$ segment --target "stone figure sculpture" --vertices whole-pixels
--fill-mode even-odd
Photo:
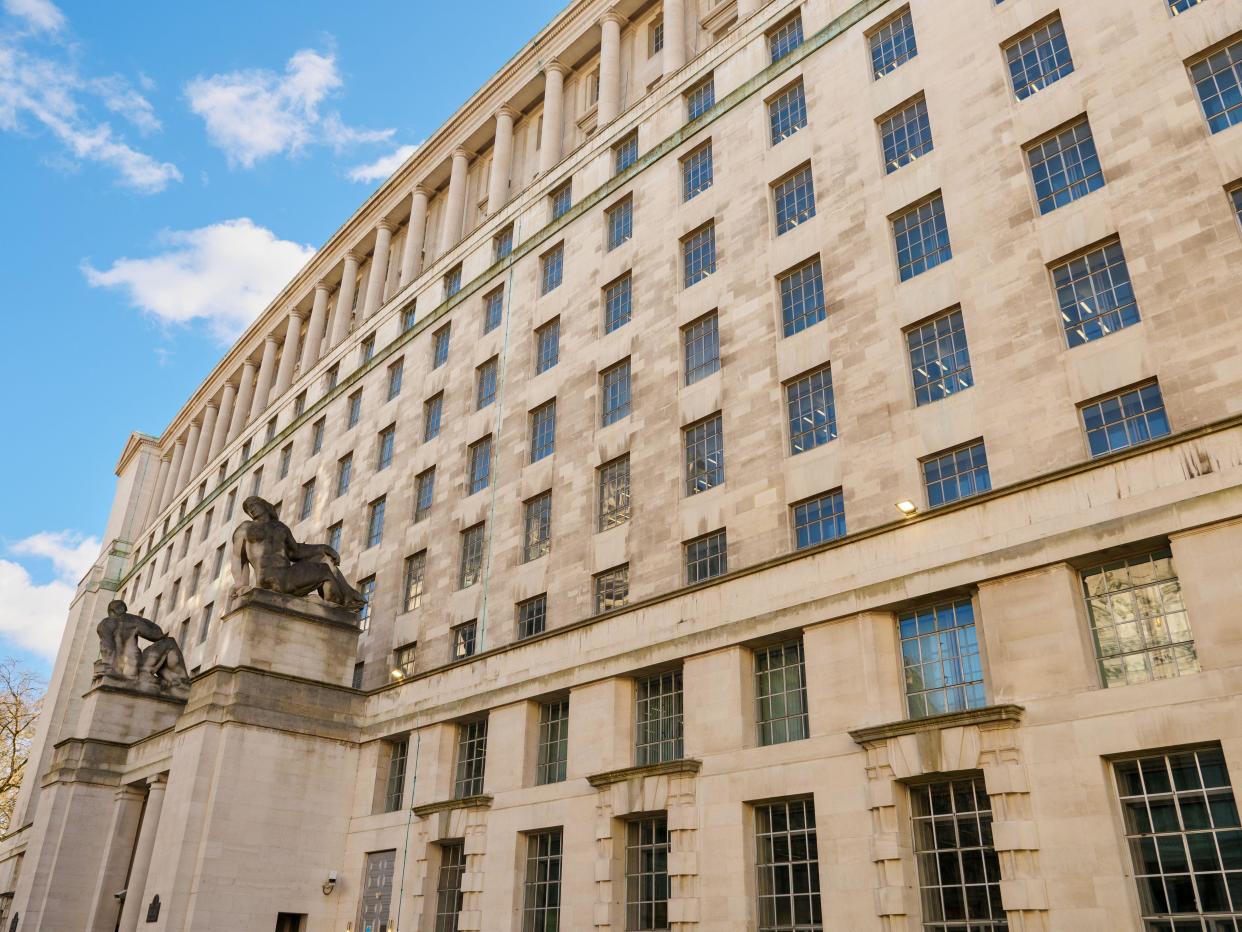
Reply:
[[[232,539],[233,599],[251,587],[263,589],[286,595],[301,597],[317,591],[324,600],[352,611],[360,609],[365,603],[365,597],[346,581],[339,569],[340,556],[330,545],[298,543],[287,526],[280,521],[273,506],[259,496],[251,496],[243,502],[243,511],[252,519],[242,523],[234,532]]]
[[[108,606],[108,614],[97,626],[100,643],[100,659],[95,662],[95,682],[180,699],[189,697],[190,682],[182,652],[175,639],[150,620],[128,612],[126,602],[114,599]],[[145,648],[139,648],[139,639],[151,641]]]

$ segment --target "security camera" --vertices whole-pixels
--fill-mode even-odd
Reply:
[[[329,872],[327,880],[321,885],[322,892],[326,896],[330,895],[334,890],[337,883],[337,871],[334,870]]]

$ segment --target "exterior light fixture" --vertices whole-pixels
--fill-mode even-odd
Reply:
[[[910,517],[918,513],[918,508],[916,504],[909,500],[904,500],[897,503],[895,507],[901,512],[903,516]]]
[[[330,895],[334,890],[337,883],[337,871],[330,871],[327,879],[321,886],[322,891],[325,896]]]
[[[391,677],[395,680],[400,680],[404,678],[404,674],[402,670],[398,668],[391,669]]]

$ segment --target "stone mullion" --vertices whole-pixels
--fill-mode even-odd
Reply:
[[[596,852],[594,876],[595,886],[595,897],[593,921],[593,928],[600,930],[612,930],[613,888],[613,871],[616,847],[614,810],[610,785],[598,788],[596,800],[596,821],[595,844]]]
[[[908,927],[908,898],[910,891],[906,873],[906,857],[909,853],[903,840],[895,790],[896,778],[888,759],[888,742],[880,742],[866,746],[867,795],[872,824],[871,852],[876,878],[875,901],[876,913],[884,932],[898,932]]]
[[[480,932],[484,929],[483,912],[483,895],[485,876],[485,862],[487,842],[487,809],[472,809],[467,811],[464,830],[462,834],[465,859],[465,867],[462,879],[462,904],[458,926],[459,932]]]
[[[696,775],[670,776],[666,807],[668,822],[670,850],[668,864],[670,886],[669,923],[671,932],[688,932],[699,929],[699,897],[698,816],[696,794]]]

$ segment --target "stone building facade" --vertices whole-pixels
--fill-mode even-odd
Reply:
[[[0,849],[6,928],[29,930],[689,930],[1242,929],[1242,837],[1232,779],[1242,779],[1242,575],[1242,5],[1232,0],[577,0],[527,45],[361,206],[233,347],[160,437],[133,434],[123,452],[104,552],[75,597],[13,831]],[[359,631],[232,605],[228,542],[244,497],[271,499],[299,539],[331,540],[368,601]],[[91,688],[96,624],[116,595],[179,639],[195,679],[188,704],[146,701]]]

